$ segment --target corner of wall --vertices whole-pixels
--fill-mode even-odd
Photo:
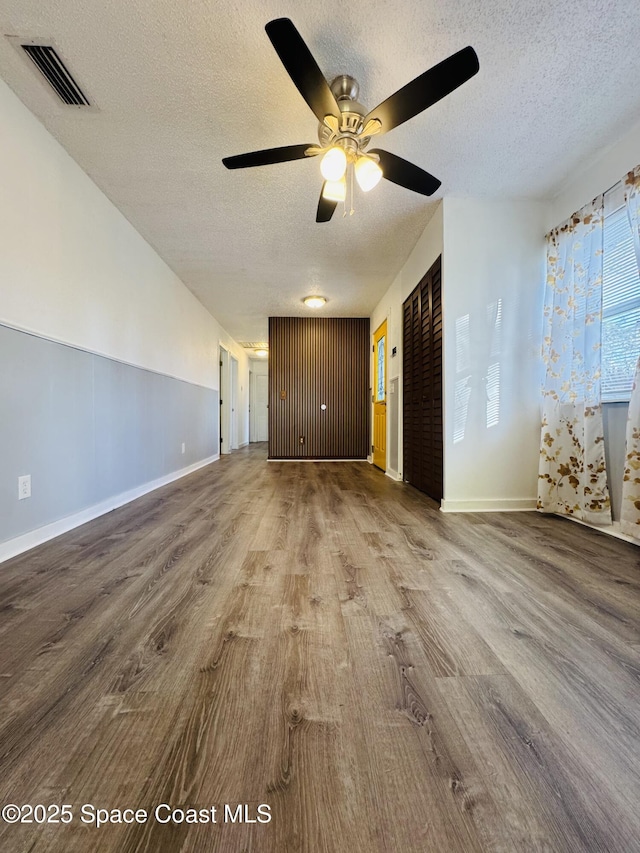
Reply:
[[[590,201],[614,185],[629,171],[640,163],[640,121],[613,144],[597,152],[589,162],[581,165],[579,169],[568,177],[549,204],[549,212],[546,222],[545,233],[557,226]]]

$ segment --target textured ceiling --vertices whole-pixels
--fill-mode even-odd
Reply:
[[[480,73],[439,103],[375,143],[419,165],[443,180],[437,196],[546,197],[555,193],[569,172],[628,130],[640,116],[640,7],[637,0],[582,0],[578,5],[544,0],[438,0],[312,2],[169,0],[1,0],[0,27],[3,34],[51,38],[99,110],[90,113],[62,106],[8,41],[0,38],[0,74],[234,338],[242,340],[265,339],[268,315],[303,315],[302,296],[315,291],[328,298],[324,315],[367,315],[400,269],[434,211],[434,202],[384,181],[369,195],[356,194],[355,215],[342,218],[340,207],[329,224],[314,223],[321,181],[317,159],[231,172],[222,167],[221,157],[256,149],[316,141],[317,122],[287,76],[263,28],[273,17],[291,17],[327,78],[348,72],[360,82],[360,101],[369,109],[432,65],[470,43],[479,55]]]

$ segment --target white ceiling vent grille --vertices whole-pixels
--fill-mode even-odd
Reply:
[[[78,84],[70,73],[54,47],[50,45],[27,43],[22,43],[21,48],[33,62],[62,101],[68,105],[89,107],[91,104]]]

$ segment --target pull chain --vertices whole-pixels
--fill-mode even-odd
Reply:
[[[350,170],[350,215],[353,215],[354,211],[353,202],[353,198],[354,182],[353,184],[354,176],[354,168],[355,167],[351,166],[349,172]]]
[[[343,214],[343,218],[347,216],[347,201],[349,204],[349,216],[353,215],[355,211],[353,204],[354,184],[354,172],[353,167],[350,163],[347,168],[348,172],[347,177],[347,191],[345,195]]]

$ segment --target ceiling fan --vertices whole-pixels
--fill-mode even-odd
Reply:
[[[372,137],[389,131],[418,114],[457,88],[478,72],[479,62],[474,49],[469,46],[455,53],[414,79],[369,112],[357,101],[359,87],[354,78],[347,75],[338,76],[329,84],[293,23],[285,17],[267,22],[266,32],[291,79],[320,123],[318,133],[319,144],[302,144],[262,150],[225,158],[221,161],[229,170],[273,164],[322,155],[321,172],[324,179],[317,210],[316,222],[326,222],[330,220],[339,201],[345,201],[347,188],[346,173],[352,167],[359,186],[365,191],[372,189],[382,177],[394,183],[427,196],[432,195],[441,184],[439,180],[419,167],[387,151],[367,148]]]

